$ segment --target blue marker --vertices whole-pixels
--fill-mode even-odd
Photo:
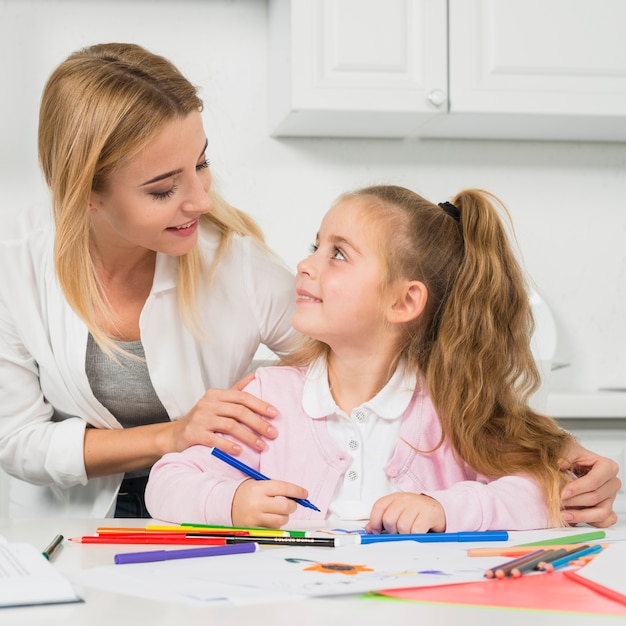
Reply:
[[[269,480],[271,479],[254,469],[228,454],[216,448],[211,448],[211,454],[235,468],[238,469],[248,476],[257,480]],[[296,498],[289,498],[292,499],[302,506],[312,509],[319,512],[320,510],[308,500]]]
[[[419,542],[469,542],[492,541],[507,541],[509,537],[507,531],[476,531],[474,532],[436,533],[402,534],[365,534],[357,535],[361,544],[412,540]]]

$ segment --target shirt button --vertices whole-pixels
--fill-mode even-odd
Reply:
[[[356,481],[358,478],[358,472],[354,470],[350,470],[347,475],[348,476],[348,480],[352,481]]]
[[[357,450],[359,447],[359,442],[353,439],[354,440],[350,440],[348,445],[351,450]]]
[[[364,423],[366,418],[364,412],[361,410],[357,410],[355,414],[355,415],[357,422],[362,423]]]

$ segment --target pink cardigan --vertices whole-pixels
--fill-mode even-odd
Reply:
[[[400,491],[422,493],[437,499],[446,511],[446,532],[498,529],[519,530],[549,527],[547,508],[538,485],[528,477],[516,475],[490,481],[459,461],[447,441],[433,452],[418,452],[432,449],[440,441],[441,425],[426,390],[416,390],[408,407],[402,416],[400,438],[384,471]],[[308,490],[309,500],[319,508],[320,513],[299,505],[291,520],[325,519],[333,495],[351,461],[349,453],[339,449],[327,431],[325,419],[312,419],[304,413],[301,403],[306,368],[271,367],[257,370],[255,379],[245,390],[277,406],[279,414],[273,421],[279,432],[279,438],[270,442],[265,452],[257,453],[246,447],[238,458],[267,476],[301,485]],[[193,446],[181,453],[169,453],[153,466],[146,492],[146,505],[153,518],[178,523],[186,522],[231,525],[231,505],[236,489],[247,477],[210,454],[210,449],[203,446]]]

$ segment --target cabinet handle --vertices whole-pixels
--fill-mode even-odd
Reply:
[[[446,102],[447,98],[445,92],[439,89],[434,89],[429,92],[427,98],[432,105],[436,107],[440,107]]]

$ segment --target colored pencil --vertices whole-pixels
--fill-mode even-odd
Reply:
[[[529,559],[522,563],[512,568],[509,575],[514,578],[522,576],[524,572],[535,570],[537,569],[539,564],[544,562],[552,560],[554,552],[558,550],[546,550],[542,555]]]
[[[577,550],[572,550],[562,557],[550,563],[546,566],[546,571],[550,572],[561,567],[571,564],[576,560],[581,557],[600,552],[602,550],[602,546],[598,544],[594,545],[588,546],[582,546]]]
[[[547,556],[538,563],[536,569],[542,571],[546,569],[548,564],[566,555],[568,551],[566,548],[559,548],[553,550],[551,554]]]
[[[544,554],[546,550],[538,549],[529,554],[524,555],[511,561],[503,563],[486,570],[484,576],[488,578],[503,578],[509,575],[513,568]]]

